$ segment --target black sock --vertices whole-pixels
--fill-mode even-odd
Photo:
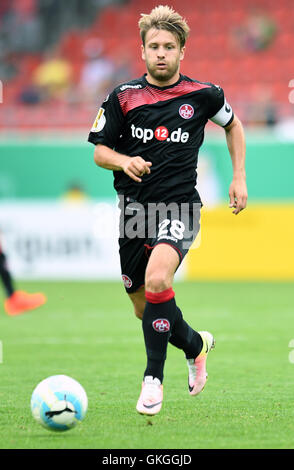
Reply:
[[[187,359],[192,359],[196,358],[201,351],[203,346],[203,342],[201,337],[199,333],[193,329],[187,324],[183,318],[181,310],[177,307],[178,312],[177,319],[173,327],[169,342],[176,347],[183,350]]]
[[[178,315],[179,315],[174,298],[174,293],[171,288],[167,290],[159,293],[152,293],[146,292],[146,303],[142,321],[142,325],[144,336],[147,358],[147,366],[143,376],[152,376],[158,378],[162,383],[164,374],[163,371],[166,358],[167,348],[170,336]]]
[[[9,271],[7,266],[6,259],[6,258],[3,252],[0,252],[0,276],[2,280],[4,286],[5,292],[7,297],[9,297],[13,294],[14,290],[13,282]]]

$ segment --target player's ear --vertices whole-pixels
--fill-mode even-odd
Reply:
[[[180,54],[180,60],[183,60],[185,55],[186,48],[184,45],[181,49]]]
[[[145,48],[143,44],[141,46],[142,59],[145,60]]]

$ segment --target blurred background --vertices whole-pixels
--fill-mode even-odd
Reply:
[[[94,147],[86,141],[102,100],[115,85],[145,73],[144,63],[141,59],[139,30],[137,24],[141,13],[148,13],[158,2],[151,0],[0,0],[0,226],[1,240],[14,276],[20,279],[119,279],[120,273],[117,245],[117,219],[116,196],[112,186],[112,173],[96,167],[93,161]],[[169,4],[187,19],[191,31],[181,72],[197,80],[213,82],[223,87],[227,99],[244,125],[247,139],[247,171],[249,198],[247,210],[235,217],[229,208],[228,189],[231,179],[231,163],[226,145],[224,131],[211,123],[206,127],[206,138],[199,157],[199,190],[204,203],[201,236],[186,260],[178,277],[184,279],[290,280],[294,278],[294,180],[294,9],[292,0],[216,0],[212,2],[175,0]]]

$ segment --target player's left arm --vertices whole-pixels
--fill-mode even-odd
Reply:
[[[248,195],[247,190],[246,180],[245,161],[246,147],[244,130],[241,122],[235,115],[232,121],[229,125],[224,127],[228,149],[231,157],[233,170],[233,178],[229,188],[230,207],[234,207],[233,214],[237,215],[246,207]]]

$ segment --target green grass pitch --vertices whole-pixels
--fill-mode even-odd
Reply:
[[[121,284],[114,282],[21,282],[18,286],[31,292],[41,290],[48,295],[48,303],[39,309],[14,318],[6,316],[1,306],[0,325],[0,337],[3,356],[0,365],[0,448],[5,449],[266,449],[294,448],[294,351],[294,296],[293,283],[179,282],[175,283],[176,299],[186,319],[195,329],[212,331],[216,339],[216,349],[209,354],[208,363],[209,378],[204,391],[197,397],[190,397],[187,390],[187,368],[182,352],[169,345],[165,370],[163,407],[160,414],[151,418],[137,414],[135,408],[146,360],[140,321],[135,318],[128,298]],[[30,408],[30,398],[35,385],[48,376],[62,373],[77,379],[88,392],[89,406],[85,420],[77,427],[64,433],[55,433],[45,430],[32,419]],[[3,294],[0,299],[3,306]]]

